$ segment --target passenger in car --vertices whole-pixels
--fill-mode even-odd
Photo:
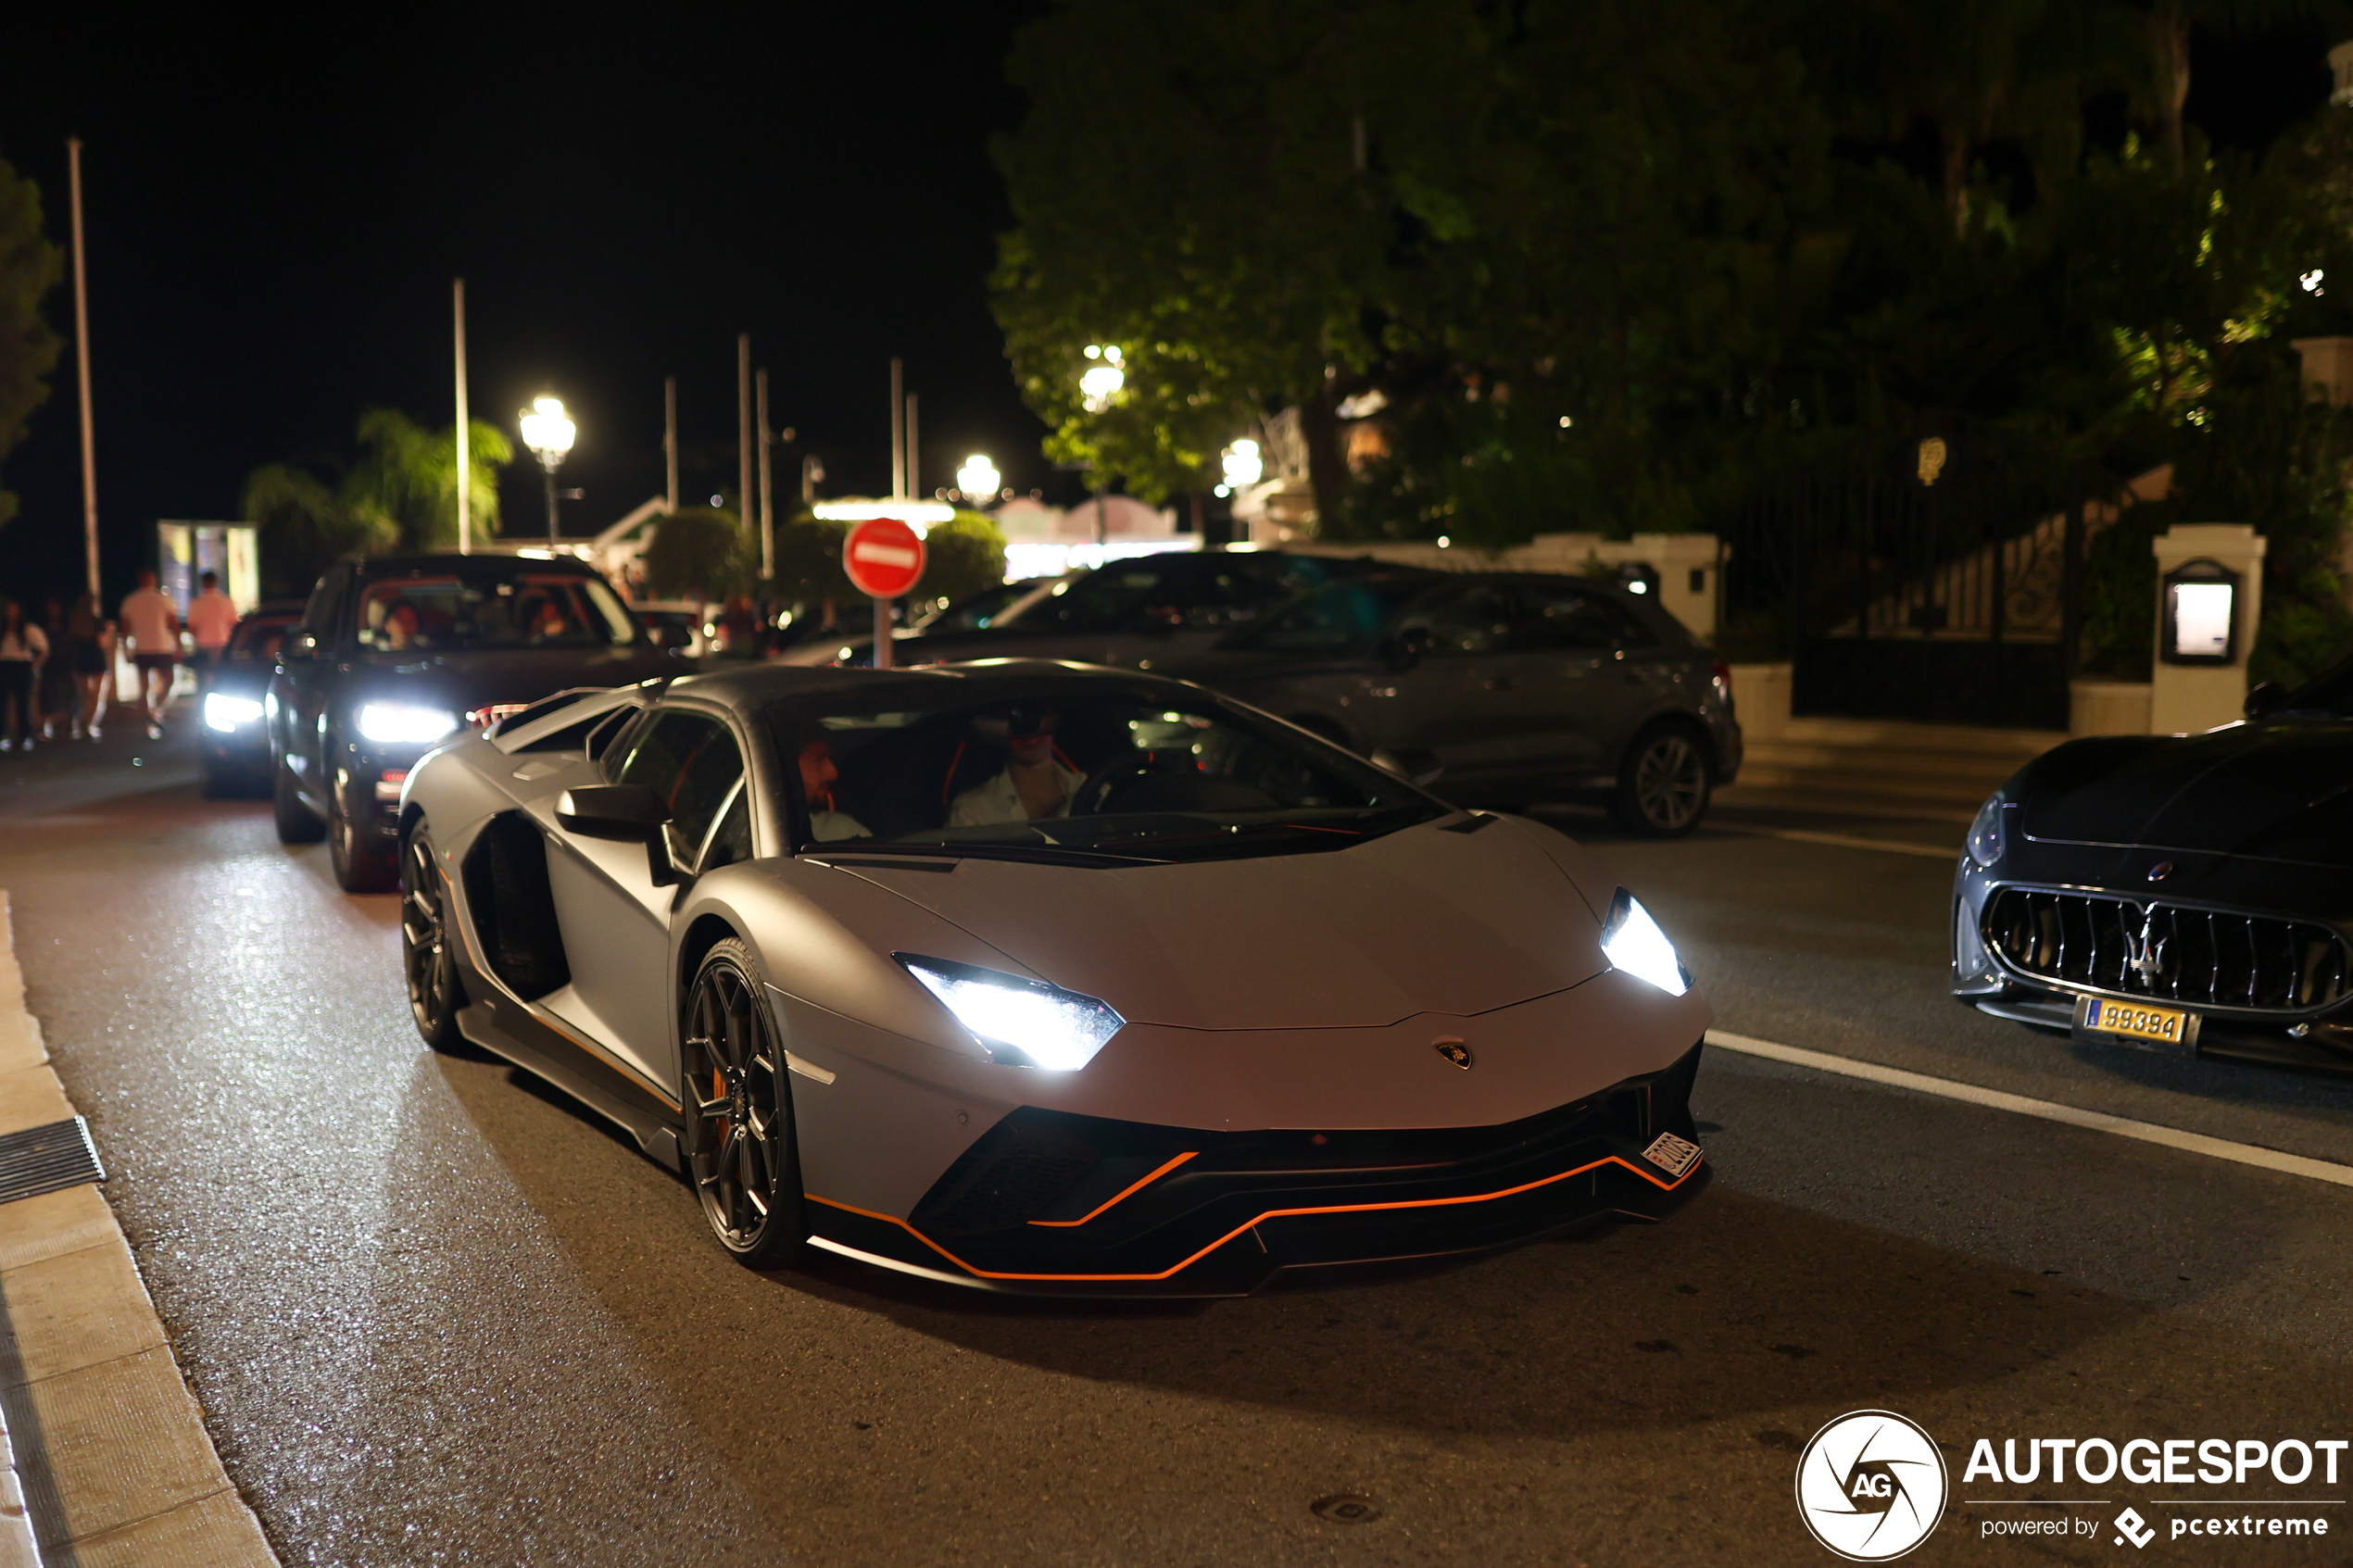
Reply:
[[[835,809],[831,786],[839,777],[838,769],[832,759],[830,742],[823,737],[806,740],[799,750],[799,765],[810,814],[812,836],[822,843],[872,836],[869,830],[853,817]]]
[[[1057,756],[1054,740],[1059,717],[1052,709],[1016,708],[1005,713],[981,717],[974,721],[975,734],[1004,745],[1008,764],[992,778],[957,795],[950,804],[946,824],[950,828],[1011,823],[1065,816],[1084,777]]]

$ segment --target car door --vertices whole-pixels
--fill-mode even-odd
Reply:
[[[1447,784],[1503,777],[1516,767],[1514,725],[1519,709],[1507,676],[1516,605],[1508,588],[1491,581],[1475,581],[1443,587],[1408,606],[1392,622],[1383,642],[1392,646],[1408,638],[1420,644],[1421,655],[1410,667],[1370,679],[1365,688],[1366,728],[1383,745],[1428,750],[1444,765]]]
[[[339,564],[324,574],[314,588],[298,624],[280,646],[280,672],[272,682],[278,710],[272,720],[278,750],[304,794],[314,797],[323,810],[325,790],[320,781],[322,755],[320,720],[335,676],[341,613],[351,574],[350,567]]]
[[[1510,718],[1530,770],[1554,779],[1594,777],[1614,772],[1624,742],[1647,710],[1651,698],[1646,678],[1658,641],[1633,615],[1611,598],[1608,591],[1564,579],[1549,583],[1538,579],[1517,583],[1512,648],[1503,674]]]
[[[544,999],[548,1010],[608,1046],[666,1090],[673,1089],[676,1072],[671,1017],[670,920],[678,884],[655,882],[652,860],[644,845],[572,835],[550,822],[549,882],[573,983]],[[702,869],[707,843],[727,840],[731,822],[748,846],[749,821],[742,747],[728,723],[715,712],[664,704],[654,708],[616,742],[606,774],[613,781],[650,788],[668,804],[672,816],[663,832],[667,857],[677,872],[688,876]]]

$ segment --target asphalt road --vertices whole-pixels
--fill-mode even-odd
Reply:
[[[836,1259],[756,1275],[721,1256],[685,1186],[588,1115],[496,1062],[434,1057],[414,1036],[399,986],[394,899],[339,894],[321,849],[279,847],[264,803],[199,800],[184,746],[118,734],[101,745],[0,759],[0,859],[34,1013],[113,1173],[107,1187],[232,1474],[288,1562],[1825,1563],[1792,1503],[1797,1450],[1824,1421],[1863,1406],[1900,1411],[1941,1441],[1957,1500],[1913,1562],[2353,1562],[2353,1506],[2303,1510],[2341,1524],[2328,1539],[2239,1541],[1983,1538],[1987,1520],[2068,1513],[2024,1499],[2086,1499],[2086,1520],[2132,1503],[2163,1529],[2180,1499],[2347,1499],[2353,1487],[1998,1486],[1960,1476],[1976,1437],[2348,1437],[2351,1189],[1823,1073],[1711,1051],[1696,1094],[1716,1184],[1679,1216],[1460,1264],[1173,1309],[1022,1304],[891,1276]],[[1942,847],[1957,826],[1752,817],[1671,845],[1595,841],[1679,941],[1725,1030],[2353,1164],[2353,1086],[2264,1070],[2082,1047],[1961,1010],[1943,995],[1948,861],[1769,835],[1779,826]],[[1343,1493],[1368,1503],[1353,1523],[1312,1506]]]

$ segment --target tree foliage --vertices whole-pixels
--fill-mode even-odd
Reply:
[[[23,437],[28,418],[48,396],[47,378],[58,359],[61,343],[41,315],[42,303],[61,274],[60,250],[44,237],[41,196],[37,185],[0,160],[0,458],[4,458]],[[0,526],[5,526],[19,508],[19,497],[0,488]]]
[[[753,589],[758,580],[759,556],[757,544],[748,539],[735,510],[706,507],[683,508],[660,521],[644,556],[648,592],[656,598],[698,597],[707,601],[723,601]]]
[[[345,552],[451,549],[458,544],[455,425],[436,433],[421,426],[396,409],[377,408],[364,411],[357,426],[357,460],[326,456],[265,465],[248,475],[241,500],[241,515],[258,528],[265,591],[286,595],[304,594],[328,564]],[[479,537],[494,537],[499,532],[498,472],[513,457],[510,442],[497,426],[475,420],[469,424],[470,527]]]

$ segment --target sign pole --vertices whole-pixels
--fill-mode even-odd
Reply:
[[[82,469],[88,589],[94,602],[101,594],[99,546],[95,489],[93,405],[83,234],[81,165],[82,144],[78,138],[69,138],[70,198],[82,450]]]
[[[455,457],[457,500],[458,546],[460,555],[471,552],[470,441],[468,388],[467,384],[463,280],[453,280],[453,311],[455,374]]]
[[[892,649],[890,600],[877,596],[872,600],[874,612],[872,667],[877,670],[887,670],[892,668]]]

